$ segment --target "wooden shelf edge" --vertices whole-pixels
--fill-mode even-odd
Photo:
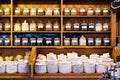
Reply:
[[[62,33],[111,33],[111,31],[65,31]]]
[[[13,33],[61,33],[61,31],[13,31]]]

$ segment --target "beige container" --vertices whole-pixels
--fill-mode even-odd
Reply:
[[[21,15],[21,11],[20,7],[16,7],[15,10],[14,14],[15,12],[15,15]]]
[[[51,8],[46,8],[45,13],[46,16],[52,16],[52,12],[53,12]]]
[[[52,23],[49,21],[48,21],[45,26],[45,30],[48,31],[52,31]]]
[[[30,24],[30,31],[36,31],[36,27],[37,27],[36,23],[32,20],[32,22]]]
[[[71,15],[77,15],[77,9],[74,5],[71,9]]]
[[[21,25],[18,20],[14,25],[14,31],[21,31]]]
[[[10,31],[11,27],[9,21],[7,21],[4,25],[4,31]]]
[[[30,11],[30,16],[36,16],[37,14],[36,8],[31,8]]]
[[[22,31],[29,31],[29,25],[25,19],[24,22],[22,24]]]

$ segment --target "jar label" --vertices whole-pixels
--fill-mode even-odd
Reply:
[[[52,26],[48,25],[46,25],[46,30],[48,28],[49,29],[50,28],[51,30]]]
[[[88,13],[93,13],[93,10],[88,10]]]
[[[57,43],[61,42],[58,40],[53,41],[56,43]]]
[[[100,11],[102,10],[98,9],[94,12],[102,12]]]
[[[46,41],[46,43],[52,43],[52,41]]]
[[[94,28],[94,26],[89,26],[89,28]]]
[[[85,9],[81,9],[80,12],[85,12]]]
[[[59,28],[59,26],[54,26],[54,28]]]
[[[65,12],[70,12],[70,10],[69,9],[65,9]]]
[[[71,26],[70,25],[66,25],[66,28],[71,28]]]
[[[71,12],[76,13],[74,12],[78,12],[74,9],[72,9]]]
[[[108,25],[103,25],[103,29],[108,29]]]
[[[74,28],[79,28],[79,26],[74,26]]]
[[[109,40],[104,40],[105,43],[109,43]]]
[[[97,30],[102,31],[102,26],[96,26],[96,32]]]
[[[20,10],[15,10],[15,13],[20,13]]]
[[[43,12],[43,9],[38,9],[38,12]]]
[[[82,26],[83,29],[87,29],[87,26]]]
[[[16,43],[20,43],[20,39],[16,39],[15,42]]]
[[[9,43],[11,41],[8,39],[4,41],[6,42],[4,43]]]
[[[29,10],[28,9],[24,9],[24,13],[29,13]]]
[[[103,10],[103,13],[108,13],[110,11],[106,10]]]

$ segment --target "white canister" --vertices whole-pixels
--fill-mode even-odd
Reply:
[[[96,63],[96,72],[99,73],[103,73],[107,71],[107,66],[102,63]]]
[[[4,62],[0,62],[0,73],[5,73],[5,63]]]
[[[95,63],[90,61],[86,61],[85,63],[84,61],[84,72],[87,73],[95,73]]]
[[[73,64],[72,67],[73,73],[83,73],[83,70],[84,68],[82,63],[75,63],[77,64]]]
[[[21,73],[28,73],[29,69],[28,60],[19,60],[18,63],[18,72]]]
[[[46,62],[42,62],[40,63],[36,63],[35,66],[35,73],[39,74],[43,74],[47,72],[47,69]]]
[[[47,60],[47,67],[48,73],[57,73],[58,71],[58,62],[55,60]]]
[[[70,61],[63,61],[59,62],[59,72],[65,74],[73,72],[72,71],[72,66]]]

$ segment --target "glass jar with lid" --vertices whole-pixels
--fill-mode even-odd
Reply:
[[[70,38],[64,36],[64,46],[70,46]]]
[[[75,4],[71,9],[71,15],[77,15],[77,7],[76,9]]]
[[[45,13],[43,9],[44,8],[38,8],[37,11],[37,15],[45,15]]]
[[[105,16],[109,15],[109,9],[105,6],[103,9],[103,15]]]
[[[67,31],[71,31],[72,29],[72,25],[68,20],[67,23],[65,25],[65,30]]]
[[[100,37],[96,37],[95,40],[95,46],[102,46],[102,39]]]
[[[21,44],[21,39],[16,35],[14,35],[14,46],[20,46]]]
[[[37,38],[37,46],[43,46],[43,38],[41,36]]]
[[[30,16],[36,16],[37,13],[36,8],[32,7],[30,10]]]
[[[42,21],[40,21],[37,25],[37,30],[39,31],[43,31],[44,29],[44,25]]]
[[[30,46],[36,46],[36,38],[33,36],[31,36],[30,41]]]
[[[98,21],[95,26],[95,31],[102,31],[102,23],[99,21]]]
[[[28,38],[24,35],[23,34],[22,41],[22,46],[29,46],[29,42]]]
[[[86,46],[87,45],[87,41],[85,36],[83,35],[82,35],[79,40],[79,45],[82,46]]]
[[[4,45],[4,41],[2,35],[0,35],[0,46],[3,46]]]
[[[60,38],[56,37],[55,39],[54,37],[54,46],[60,46]]]
[[[11,28],[10,23],[11,22],[7,21],[6,22],[4,25],[4,31],[10,31]]]
[[[64,15],[70,15],[70,8],[67,6],[65,6],[64,11]]]
[[[77,46],[78,44],[78,39],[74,34],[74,36],[71,40],[71,45],[73,46]]]
[[[107,36],[106,35],[103,39],[103,45],[105,46],[109,46],[110,44],[110,38]]]
[[[75,31],[79,31],[80,29],[80,25],[77,20],[76,22],[75,20],[75,23],[73,23],[73,30]]]
[[[21,26],[22,30],[23,31],[29,31],[29,25],[27,21],[25,19],[23,23],[22,24],[22,28]]]
[[[81,24],[81,30],[83,31],[87,31],[87,24],[84,20]]]
[[[48,31],[52,31],[52,23],[49,21],[48,21],[45,26],[45,30]]]
[[[53,15],[58,16],[60,15],[60,8],[55,8],[53,12]]]
[[[21,15],[21,8],[20,7],[16,7],[15,10],[15,15]]]
[[[3,24],[4,23],[0,22],[0,31],[3,31]]]
[[[21,25],[18,20],[17,21],[14,25],[14,31],[21,31]]]
[[[102,11],[100,7],[98,6],[96,6],[95,12],[95,16],[96,15],[98,16],[102,14]]]
[[[29,16],[30,15],[30,11],[28,7],[27,9],[26,5],[23,9],[23,15],[25,16]]]
[[[36,24],[33,19],[32,22],[30,24],[30,31],[36,31],[36,27],[38,26]]]
[[[103,22],[103,31],[109,31],[109,24],[106,20],[104,24]]]
[[[3,15],[3,9],[1,5],[0,6],[0,15]]]
[[[4,46],[10,46],[10,36],[9,35],[5,37],[4,42]]]
[[[87,15],[90,16],[94,15],[94,11],[92,7],[90,5],[88,8]]]
[[[95,29],[95,22],[94,24],[92,20],[88,25],[88,30],[90,31],[94,31]]]
[[[51,8],[46,8],[45,13],[46,16],[52,16],[52,12],[53,12]]]
[[[10,8],[8,4],[4,9],[4,15],[10,15]]]
[[[59,31],[60,29],[60,25],[57,20],[53,25],[53,30],[55,31]]]
[[[87,43],[88,41],[88,46],[94,46],[94,38],[93,37],[89,37]]]
[[[52,38],[49,37],[45,39],[46,41],[46,46],[52,46]]]
[[[81,6],[80,9],[80,15],[87,15],[87,12],[85,8],[83,7],[85,6]]]

